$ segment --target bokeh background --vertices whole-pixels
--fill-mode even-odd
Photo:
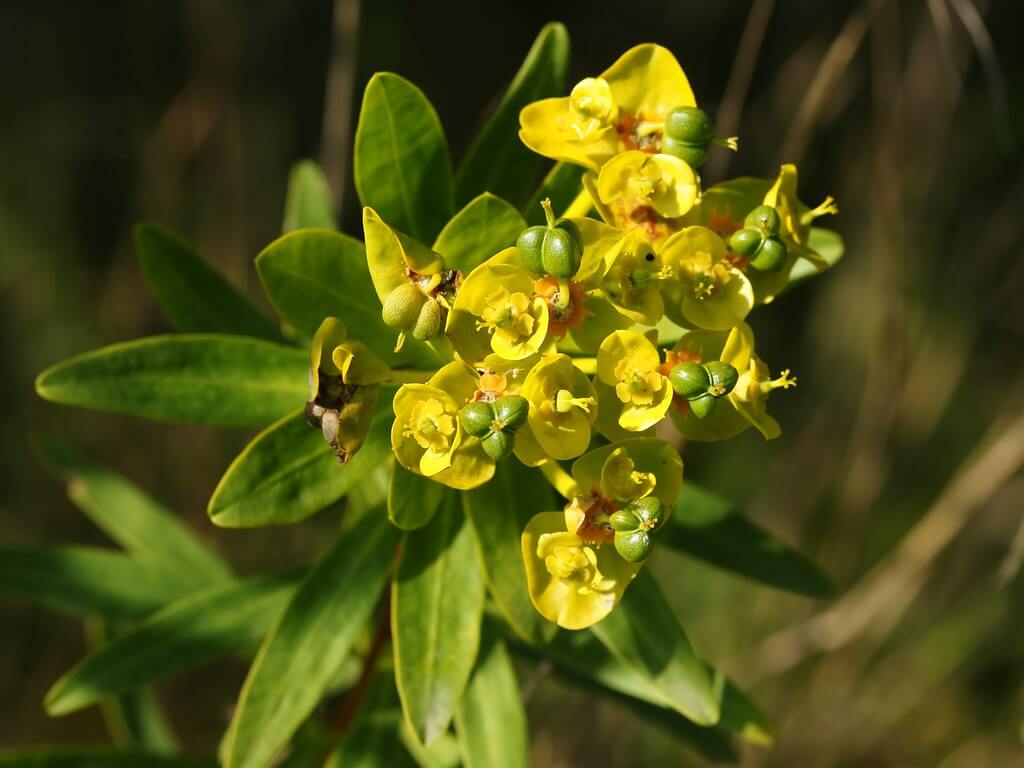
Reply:
[[[570,83],[601,70],[635,42],[657,41],[673,49],[722,134],[739,133],[742,152],[712,156],[705,182],[733,175],[773,176],[781,160],[799,162],[801,197],[812,205],[833,193],[842,213],[822,223],[844,234],[848,254],[838,267],[752,316],[760,351],[774,368],[794,368],[801,386],[771,399],[785,434],[768,444],[752,431],[728,443],[686,447],[687,475],[737,502],[751,517],[822,564],[837,587],[838,599],[826,604],[772,591],[659,549],[653,565],[699,650],[738,680],[779,724],[774,750],[743,749],[748,766],[1023,766],[1024,712],[1024,476],[1024,168],[1021,151],[1024,87],[1017,3],[976,0],[591,1],[585,4],[294,0],[190,0],[27,3],[1,0],[0,10],[0,403],[0,535],[4,543],[105,543],[34,457],[32,438],[45,433],[81,447],[175,508],[245,572],[311,558],[337,520],[336,510],[283,530],[221,531],[205,518],[205,500],[247,433],[146,422],[47,405],[34,396],[33,377],[52,362],[100,345],[167,330],[135,264],[130,231],[139,220],[157,221],[181,232],[264,307],[252,258],[279,233],[288,168],[304,156],[321,160],[335,190],[346,232],[361,234],[349,160],[360,92],[374,70],[394,70],[419,84],[437,108],[458,159],[545,21],[565,21],[574,42]],[[104,724],[95,710],[52,721],[41,711],[42,694],[87,648],[80,624],[4,598],[0,602],[0,746],[105,741]],[[702,764],[672,737],[611,704],[524,666],[534,761],[538,766]],[[241,661],[221,663],[160,687],[159,694],[185,746],[212,753],[244,674]]]

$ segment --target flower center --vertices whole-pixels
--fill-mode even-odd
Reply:
[[[487,328],[488,332],[498,334],[510,342],[514,342],[522,337],[532,335],[536,320],[529,312],[531,304],[530,298],[523,292],[510,293],[505,287],[499,287],[486,298],[486,307],[482,313],[482,322],[477,322],[477,328]]]
[[[544,561],[547,571],[567,585],[574,587],[579,594],[587,594],[593,592],[605,593],[614,590],[615,580],[604,578],[597,566],[597,556],[594,548],[586,545],[576,536],[568,532],[551,534],[544,534],[538,539],[537,555]]]
[[[456,429],[456,424],[454,418],[444,410],[442,403],[435,399],[428,399],[415,404],[412,409],[409,422],[403,434],[413,438],[419,446],[434,453],[442,454],[447,452],[451,444],[451,439]]]
[[[615,374],[618,381],[615,388],[617,396],[622,403],[629,405],[647,406],[652,404],[664,385],[664,379],[658,371],[634,367],[634,362],[628,357],[619,361],[615,369]]]

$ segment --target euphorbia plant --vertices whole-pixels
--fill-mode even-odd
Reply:
[[[181,333],[114,345],[59,364],[39,376],[38,392],[54,401],[172,421],[265,427],[228,469],[209,502],[210,520],[225,528],[292,524],[345,497],[344,527],[327,553],[299,575],[235,580],[225,566],[129,631],[60,680],[47,702],[53,712],[66,712],[155,679],[142,668],[129,677],[108,662],[131,647],[171,653],[157,629],[198,601],[232,605],[234,619],[220,619],[216,652],[245,644],[250,616],[260,613],[261,641],[223,745],[227,766],[265,766],[285,747],[300,755],[317,725],[317,703],[334,690],[344,661],[357,659],[342,711],[315,743],[343,758],[359,728],[400,734],[417,761],[440,760],[454,719],[461,759],[471,765],[522,765],[526,759],[525,725],[508,648],[531,664],[536,658],[653,713],[698,749],[718,759],[729,753],[728,734],[764,744],[771,730],[742,694],[697,656],[644,563],[661,543],[769,584],[820,597],[827,590],[814,567],[683,476],[682,440],[721,441],[753,428],[771,440],[781,429],[766,410],[770,392],[796,384],[787,370],[775,379],[754,350],[753,313],[794,283],[833,264],[843,252],[838,236],[811,225],[832,203],[809,209],[796,197],[796,167],[784,165],[774,179],[741,178],[703,188],[700,173],[709,152],[737,150],[736,138],[717,138],[673,53],[653,43],[633,47],[601,74],[562,90],[569,45],[561,25],[548,25],[455,174],[440,123],[425,95],[397,74],[377,74],[366,86],[355,142],[355,185],[363,205],[363,242],[335,230],[325,183],[312,163],[299,164],[291,178],[284,235],[256,257],[256,269],[282,323],[269,322],[182,241],[152,225],[137,231],[138,255],[157,299]],[[205,613],[166,629],[187,638],[203,634]],[[544,157],[556,162],[536,187]]]

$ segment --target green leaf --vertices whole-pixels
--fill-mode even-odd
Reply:
[[[50,469],[66,482],[69,499],[112,539],[133,555],[178,570],[184,578],[198,586],[230,578],[231,572],[227,564],[175,515],[124,478],[83,458],[67,443],[48,438],[37,443],[40,454]]]
[[[366,86],[355,137],[354,154],[354,170],[355,186],[362,205],[373,208],[387,224],[424,243],[431,242],[453,212],[453,182],[448,145],[435,110],[421,90],[400,76],[387,72],[374,74]]]
[[[76,616],[98,615],[109,618],[137,619],[143,617],[189,590],[188,580],[174,571],[156,564],[139,561],[115,551],[85,547],[31,548],[0,547],[0,592],[12,594],[61,612]]]
[[[179,331],[190,333],[212,332],[250,336],[276,341],[281,340],[281,334],[274,324],[187,243],[171,231],[154,224],[142,224],[135,229],[134,236],[137,256],[146,282],[168,320]]]
[[[227,738],[226,768],[261,768],[271,761],[319,702],[336,671],[363,630],[381,593],[398,541],[398,532],[387,522],[383,509],[368,515],[340,537],[334,547],[313,566],[263,644],[246,678]]]
[[[237,650],[251,647],[260,640],[283,609],[294,588],[296,578],[291,575],[264,575],[245,580],[220,584],[186,596],[168,605],[80,662],[52,686],[44,701],[47,712],[52,716],[65,715],[97,702],[106,696],[131,690],[181,673]]]
[[[285,233],[304,228],[316,228],[333,229],[337,228],[333,202],[328,184],[319,166],[313,160],[302,160],[292,166],[289,176],[286,197],[284,220],[282,229]]]
[[[416,764],[410,757],[397,736],[402,717],[401,711],[396,708],[374,712],[366,717],[360,716],[347,731],[342,741],[332,753],[324,764],[324,768],[413,768]]]
[[[283,236],[266,247],[256,259],[256,267],[268,297],[283,319],[311,339],[325,317],[337,317],[345,323],[351,336],[365,343],[389,365],[400,363],[433,364],[437,358],[425,344],[409,338],[400,356],[392,353],[397,333],[385,325],[381,316],[381,306],[370,278],[364,245],[357,240],[335,231],[306,229]]]
[[[654,579],[647,570],[641,570],[625,593],[618,608],[591,630],[608,650],[625,664],[646,677],[676,711],[700,725],[714,725],[720,718],[719,699],[705,665],[698,657]]]
[[[125,693],[110,700],[117,711],[117,715],[130,738],[129,746],[159,754],[172,754],[180,750],[180,745],[154,693],[149,688]]]
[[[717,566],[745,576],[757,582],[811,597],[826,599],[834,595],[830,583],[815,564],[742,516],[733,512],[733,505],[728,501],[688,480],[684,485],[668,524],[659,532],[658,541],[672,548]]]
[[[450,731],[445,731],[430,746],[424,746],[412,729],[407,719],[403,717],[399,729],[399,737],[417,765],[421,768],[458,768],[461,764],[461,757],[457,741]]]
[[[787,289],[834,266],[839,262],[844,254],[845,248],[843,240],[840,234],[827,228],[812,227],[807,244],[810,250],[817,252],[822,259],[824,263],[820,268],[806,259],[798,259],[791,270],[787,285]]]
[[[36,390],[41,397],[54,402],[168,421],[212,424],[224,426],[262,426],[289,412],[308,398],[308,362],[304,350],[239,336],[197,334],[157,336],[116,344],[79,355],[47,369],[36,379]]]
[[[521,552],[520,539],[527,522],[538,510],[557,509],[551,488],[537,470],[526,468],[516,460],[498,463],[493,479],[485,485],[462,494],[463,508],[471,526],[485,581],[496,606],[519,636],[531,642],[542,642],[552,636],[557,628],[538,613],[530,601]]]
[[[216,768],[217,764],[212,759],[174,755],[162,755],[133,751],[118,751],[97,747],[62,747],[41,747],[0,752],[0,768]]]
[[[445,490],[444,486],[420,475],[408,471],[396,463],[389,483],[387,499],[388,516],[393,524],[402,530],[412,530],[420,528],[428,524],[436,512],[444,496]]]
[[[518,138],[518,116],[523,107],[542,98],[563,95],[569,58],[569,39],[567,30],[561,23],[553,22],[543,27],[514,78],[487,123],[476,138],[459,167],[456,190],[457,203],[463,203],[485,189],[521,205],[527,198],[545,160],[526,148]]]
[[[484,589],[470,531],[458,506],[459,494],[448,491],[439,511],[425,528],[408,533],[392,592],[392,630],[397,686],[405,715],[419,739],[428,746],[446,731],[471,673],[479,645],[484,596]]]
[[[528,764],[528,742],[526,718],[515,673],[504,643],[491,632],[485,632],[476,666],[456,713],[456,727],[465,768],[488,768],[501,765],[505,768],[526,768]]]
[[[289,415],[264,430],[236,457],[219,482],[209,502],[208,512],[215,525],[230,528],[244,528],[293,523],[306,518],[332,504],[365,479],[366,475],[391,455],[390,428],[393,417],[390,407],[389,391],[385,390],[369,432],[361,448],[345,466],[338,463],[334,450],[325,441],[321,432],[308,424],[302,412]]]
[[[472,200],[448,222],[433,245],[433,250],[444,256],[446,267],[458,269],[467,274],[475,267],[501,250],[514,245],[519,235],[526,227],[526,222],[515,208],[504,200],[489,193],[483,193]]]
[[[582,191],[582,179],[585,169],[574,164],[559,162],[553,166],[522,210],[529,225],[545,224],[545,215],[541,206],[541,201],[546,198],[550,198],[556,215],[561,215]]]

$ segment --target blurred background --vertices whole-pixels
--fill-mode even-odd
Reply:
[[[158,424],[48,405],[33,395],[34,375],[59,359],[101,345],[168,330],[147,292],[132,250],[131,227],[144,219],[174,227],[266,308],[251,260],[280,230],[287,173],[292,162],[310,156],[324,163],[349,234],[361,235],[349,161],[360,92],[374,70],[393,70],[417,82],[436,106],[457,160],[545,21],[566,22],[574,45],[569,83],[600,71],[636,42],[657,41],[674,50],[720,133],[740,135],[742,152],[711,157],[705,183],[736,175],[774,176],[781,161],[799,162],[801,199],[812,205],[832,193],[841,215],[819,222],[844,234],[848,253],[838,267],[752,315],[760,352],[773,369],[793,368],[801,386],[771,399],[785,434],[767,444],[752,430],[729,443],[686,446],[687,476],[733,499],[752,518],[820,563],[838,588],[830,604],[772,591],[659,549],[653,565],[698,649],[747,689],[780,727],[775,749],[743,748],[747,766],[1024,766],[1024,527],[1024,243],[1023,76],[1016,3],[978,0],[809,0],[590,2],[585,4],[282,0],[253,3],[223,0],[24,3],[0,0],[0,169],[0,537],[6,544],[106,543],[33,456],[32,435],[50,434],[85,449],[177,510],[245,572],[312,558],[338,517],[331,510],[295,527],[259,531],[217,531],[205,517],[208,495],[248,433]],[[5,598],[0,603],[0,747],[107,739],[95,708],[57,721],[43,715],[41,697],[87,647],[79,623]],[[523,667],[535,765],[702,765],[671,736],[558,680]],[[245,673],[243,662],[224,662],[159,687],[169,716],[189,750],[212,753]]]

